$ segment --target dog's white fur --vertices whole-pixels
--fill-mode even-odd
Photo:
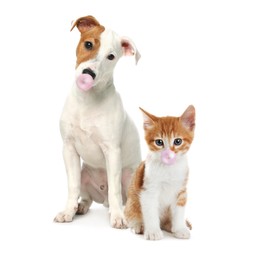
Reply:
[[[140,145],[139,138],[136,127],[124,109],[121,98],[115,89],[113,82],[113,71],[116,64],[120,57],[124,55],[135,55],[136,63],[140,57],[140,55],[132,41],[121,37],[112,31],[106,29],[101,35],[101,46],[96,57],[80,64],[76,69],[76,76],[80,75],[85,68],[90,68],[95,72],[96,76],[92,89],[85,91],[78,88],[75,82],[70,93],[67,98],[60,121],[60,128],[63,141],[63,154],[68,180],[68,197],[65,210],[59,213],[55,218],[55,222],[68,222],[72,220],[77,211],[86,214],[93,200],[109,206],[111,227],[120,228],[126,227],[126,222],[124,218],[122,206],[127,197],[123,190],[123,199],[122,196],[122,188],[126,190],[130,176],[141,161]],[[92,188],[92,185],[88,186],[83,184],[83,179],[93,175],[97,178],[107,182],[108,195],[107,200],[103,195]],[[129,44],[130,50],[124,49],[120,43],[125,40]],[[116,58],[113,61],[106,58],[110,54],[114,54]],[[124,179],[125,186],[122,187],[122,178]],[[79,204],[79,197],[81,200]]]

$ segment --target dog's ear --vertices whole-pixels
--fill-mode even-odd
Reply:
[[[122,37],[121,40],[121,44],[123,51],[123,55],[126,56],[133,56],[134,54],[136,63],[136,65],[141,56],[135,45],[132,40],[126,37]]]
[[[78,30],[82,33],[92,28],[93,27],[97,26],[101,26],[99,22],[92,16],[86,16],[78,19],[74,22],[72,22],[72,26],[70,31],[72,31],[75,26],[77,26]]]

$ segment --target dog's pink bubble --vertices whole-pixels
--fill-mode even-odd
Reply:
[[[84,91],[86,91],[90,89],[91,88],[92,88],[94,80],[91,75],[87,74],[80,74],[77,78],[76,83],[79,88]]]
[[[161,156],[162,162],[165,164],[170,165],[174,163],[176,159],[176,155],[175,152],[171,151],[173,150],[167,149],[163,151],[162,150]]]

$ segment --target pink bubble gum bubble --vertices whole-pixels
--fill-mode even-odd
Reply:
[[[77,86],[82,90],[85,91],[90,90],[88,89],[92,88],[94,80],[93,79],[91,75],[87,74],[81,74],[77,77],[76,82]]]
[[[167,149],[163,151],[162,150],[161,156],[162,162],[165,164],[170,165],[174,163],[176,159],[176,155],[172,150],[168,149]]]

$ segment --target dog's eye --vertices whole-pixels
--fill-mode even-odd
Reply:
[[[112,60],[116,59],[114,58],[116,57],[112,54],[109,54],[107,57],[107,59]]]
[[[93,43],[89,41],[86,41],[84,44],[85,48],[88,50],[92,50],[93,46]]]

